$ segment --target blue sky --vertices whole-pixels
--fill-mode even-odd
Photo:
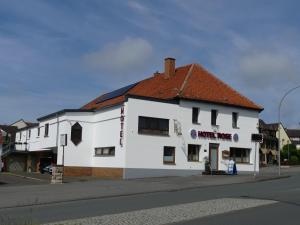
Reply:
[[[299,1],[253,0],[214,0],[210,1],[202,0],[154,0],[150,1],[88,0],[0,0],[0,100],[1,104],[0,123],[8,124],[20,118],[32,121],[41,116],[65,108],[77,108],[104,92],[129,84],[149,76],[158,70],[162,71],[164,58],[168,56],[175,57],[177,65],[199,63],[237,90],[265,108],[260,117],[267,122],[274,122],[277,117],[277,106],[280,98],[286,90],[300,84],[300,26]],[[299,89],[287,98],[283,106],[282,114],[284,125],[299,128],[300,116]]]

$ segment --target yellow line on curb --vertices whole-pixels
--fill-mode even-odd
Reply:
[[[45,181],[45,180],[37,178],[30,177],[21,175],[8,172],[5,172],[7,173],[3,173],[5,174],[14,176],[23,178],[35,180],[40,181]]]

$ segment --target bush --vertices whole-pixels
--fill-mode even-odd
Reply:
[[[290,159],[289,162],[285,162],[285,163],[294,165],[296,164],[300,164],[300,151],[298,150],[297,149],[295,145],[291,144],[284,146],[281,152],[281,160],[284,161],[284,159]]]
[[[292,155],[290,158],[290,164],[296,165],[294,164],[299,164],[299,159],[296,155]]]

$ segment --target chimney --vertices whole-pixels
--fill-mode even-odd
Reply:
[[[165,75],[164,73],[165,79],[168,79],[174,76],[175,74],[175,59],[173,58],[165,58]]]

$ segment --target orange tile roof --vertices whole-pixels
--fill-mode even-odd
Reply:
[[[100,96],[89,103],[82,107],[82,109],[99,109],[108,106],[110,106],[124,102],[126,98],[126,95],[148,97],[158,99],[169,100],[177,98],[202,101],[222,104],[252,109],[260,111],[264,109],[263,108],[242,95],[203,68],[197,64],[192,64],[176,68],[175,75],[167,79],[165,78],[163,72],[141,81],[136,85],[130,89],[123,95],[107,100],[103,102],[97,103],[104,95]]]

